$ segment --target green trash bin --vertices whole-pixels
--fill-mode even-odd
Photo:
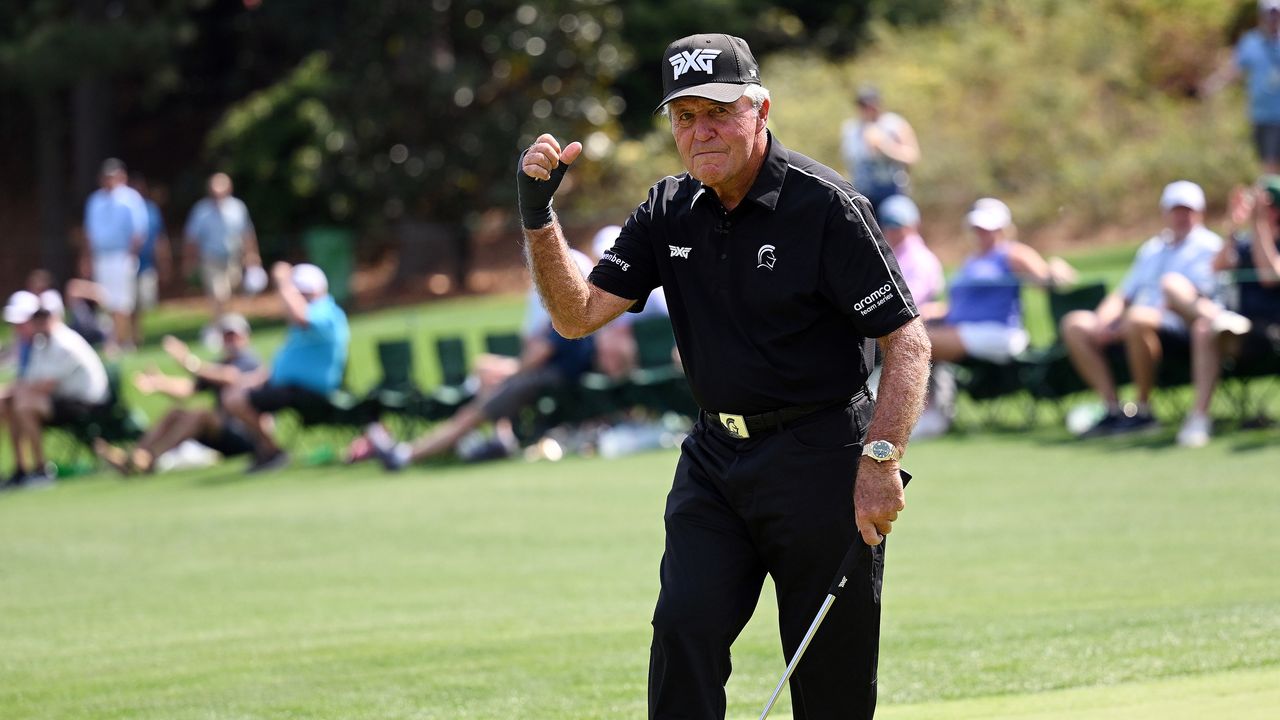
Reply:
[[[324,271],[328,279],[331,294],[340,306],[347,307],[350,299],[350,280],[354,271],[353,232],[349,229],[332,226],[317,226],[304,231],[304,246],[308,259]]]

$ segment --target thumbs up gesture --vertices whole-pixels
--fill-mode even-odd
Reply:
[[[517,174],[518,202],[523,226],[528,229],[544,228],[551,223],[551,200],[569,167],[582,152],[582,144],[575,141],[562,148],[558,141],[549,134],[542,134],[520,157]]]

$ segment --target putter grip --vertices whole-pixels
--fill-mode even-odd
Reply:
[[[862,540],[861,536],[856,536],[843,559],[829,589],[829,594],[838,598],[856,568],[868,547]],[[900,471],[904,488],[912,478],[911,474],[904,470]]]

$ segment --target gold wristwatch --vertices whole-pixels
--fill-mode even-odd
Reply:
[[[892,443],[886,440],[876,440],[867,443],[864,447],[862,452],[862,456],[870,457],[877,462],[881,463],[891,460],[901,460],[902,454],[900,450]]]

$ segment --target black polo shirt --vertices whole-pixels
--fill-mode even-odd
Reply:
[[[918,314],[890,249],[875,222],[868,201],[835,171],[785,147],[770,134],[766,160],[745,198],[731,213],[726,211],[713,191],[686,174],[661,179],[627,221],[620,235],[590,275],[591,283],[619,297],[643,299],[658,285],[664,288],[677,343],[695,399],[707,411],[749,415],[791,406],[819,404],[847,398],[862,388],[874,364],[872,343],[867,340],[889,334]]]

